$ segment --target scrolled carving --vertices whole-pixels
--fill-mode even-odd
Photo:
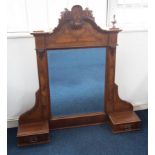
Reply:
[[[72,7],[71,11],[70,11],[67,9],[64,10],[66,11],[61,12],[61,18],[59,20],[59,24],[61,24],[65,22],[66,21],[68,21],[71,27],[71,28],[76,29],[77,29],[81,28],[84,23],[84,19],[87,19],[93,21],[95,20],[92,14],[92,11],[87,8],[84,11],[83,9],[80,5],[76,5]]]

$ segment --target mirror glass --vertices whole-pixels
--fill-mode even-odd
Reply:
[[[106,48],[78,48],[76,49],[63,49],[49,50],[47,51],[48,61],[48,65],[49,83],[52,115],[63,115],[81,114],[95,112],[100,112],[104,111],[104,94],[105,80],[106,52]]]

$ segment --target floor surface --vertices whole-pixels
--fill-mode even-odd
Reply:
[[[139,116],[142,120],[142,125],[141,130],[132,132],[117,134],[113,134],[111,131],[110,127],[106,124],[102,125],[85,127],[69,129],[59,130],[51,132],[51,142],[48,144],[44,144],[26,147],[17,147],[17,139],[16,137],[17,129],[15,128],[8,129],[8,155],[147,155],[148,147],[147,148],[148,138],[148,113],[147,109],[142,111],[137,112]]]

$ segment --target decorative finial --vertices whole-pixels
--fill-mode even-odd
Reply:
[[[115,31],[121,30],[118,28],[116,28],[115,24],[117,23],[115,13],[113,16],[113,21],[111,22],[112,24],[112,28],[111,26],[110,30]]]
[[[113,21],[111,22],[112,24],[112,29],[115,29],[116,28],[115,25],[117,22],[115,18],[116,17],[114,13],[113,17]]]

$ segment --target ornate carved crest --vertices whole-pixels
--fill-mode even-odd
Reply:
[[[83,10],[81,6],[79,5],[74,5],[71,10],[65,9],[66,10],[61,13],[61,18],[59,19],[59,23],[57,27],[52,31],[46,32],[38,31],[32,34],[36,36],[36,44],[38,44],[38,49],[44,49],[45,47],[48,49],[54,48],[83,47],[92,47],[103,46],[116,47],[117,43],[117,33],[121,31],[117,28],[113,27],[112,29],[108,30],[101,29],[96,23],[91,11],[87,8]],[[42,55],[44,54],[40,54],[38,55]]]
[[[87,8],[84,11],[83,9],[80,5],[76,5],[72,7],[71,11],[70,11],[67,9],[64,10],[66,11],[61,12],[61,18],[59,20],[59,24],[61,24],[67,21],[71,24],[70,25],[73,29],[77,29],[82,27],[83,24],[85,19],[87,19],[93,21],[95,20],[92,14],[92,11]]]

